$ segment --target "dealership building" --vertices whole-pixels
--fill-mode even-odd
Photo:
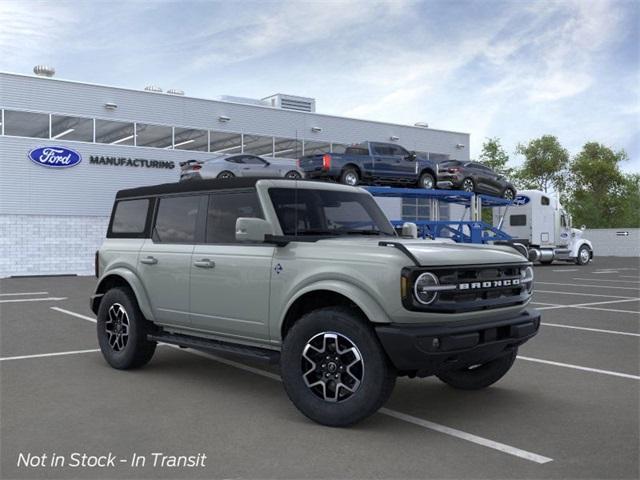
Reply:
[[[426,153],[435,160],[450,158],[465,160],[469,159],[469,134],[432,129],[423,124],[411,126],[354,119],[315,113],[315,99],[281,94],[258,100],[234,97],[212,99],[192,98],[177,90],[162,91],[156,87],[134,90],[51,78],[52,69],[36,67],[37,76],[0,73],[0,277],[24,275],[89,274],[93,273],[93,254],[104,238],[115,193],[122,188],[179,181],[179,163],[190,159],[205,160],[218,154],[243,153],[294,159],[306,154],[344,151],[345,146],[365,140],[396,143],[408,149]],[[429,205],[410,200],[384,199],[383,207],[391,217],[412,220],[429,217]],[[41,159],[58,151],[75,152],[67,168],[50,168],[34,160],[34,151]],[[445,206],[440,218],[448,217]]]

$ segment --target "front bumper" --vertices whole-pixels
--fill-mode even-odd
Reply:
[[[540,324],[540,313],[533,309],[529,309],[512,318],[499,320],[491,319],[458,322],[454,325],[425,325],[391,324],[376,326],[376,332],[388,356],[401,374],[406,373],[427,376],[443,371],[463,368],[473,365],[484,363],[508,353],[537,334]]]

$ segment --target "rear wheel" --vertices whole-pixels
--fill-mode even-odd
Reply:
[[[285,337],[281,355],[281,372],[286,393],[297,408],[309,418],[323,425],[342,427],[352,425],[375,413],[388,399],[395,384],[396,374],[371,327],[352,310],[341,307],[327,307],[308,313],[295,323]]]
[[[220,179],[234,178],[236,176],[231,172],[227,171],[223,171],[217,175],[217,178]]]
[[[588,264],[591,259],[591,254],[590,250],[586,245],[582,245],[579,250],[577,255],[576,262],[579,265],[584,265]]]
[[[475,186],[474,181],[470,178],[465,178],[462,183],[461,188],[463,191],[470,192],[474,192],[475,190]]]
[[[480,365],[475,365],[459,370],[454,370],[440,373],[435,375],[443,382],[457,389],[470,390],[477,390],[485,388],[500,380],[511,368],[517,356],[517,347],[512,352]]]
[[[360,180],[358,172],[354,168],[348,167],[342,171],[340,178],[340,183],[351,186],[357,186]]]
[[[150,361],[155,351],[156,342],[147,341],[147,334],[151,325],[143,316],[139,309],[135,298],[130,290],[121,287],[109,290],[101,300],[97,318],[97,332],[99,345],[104,358],[115,369],[131,369],[141,367]]]
[[[290,171],[285,174],[285,178],[292,179],[301,179],[302,177],[300,173],[294,170],[293,170],[291,171]]]
[[[436,185],[434,176],[432,174],[424,172],[420,177],[418,184],[419,188],[430,189],[434,189]]]

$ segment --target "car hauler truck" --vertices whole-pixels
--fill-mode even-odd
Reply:
[[[525,245],[529,251],[529,257],[531,261],[549,264],[555,260],[564,261],[572,261],[580,265],[588,264],[593,258],[593,248],[591,242],[583,238],[584,226],[580,229],[572,228],[571,216],[565,211],[558,199],[541,191],[533,190],[519,191],[512,205],[502,208],[493,208],[493,222],[494,226],[510,235],[515,242]]]

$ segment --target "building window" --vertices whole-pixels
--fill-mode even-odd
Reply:
[[[98,143],[125,145],[134,145],[134,124],[132,123],[116,121],[95,119],[95,141]]]
[[[255,155],[273,157],[273,137],[268,136],[252,135],[248,135],[243,135],[244,141],[244,153],[249,153]]]
[[[424,220],[430,220],[430,208],[429,199],[423,198],[402,198],[402,220],[413,222]]]
[[[93,119],[58,115],[53,114],[51,118],[51,139],[56,139],[89,142],[93,142]]]
[[[274,150],[273,157],[292,158],[296,159],[301,157],[303,153],[303,142],[299,140],[275,137],[274,140]]]
[[[224,154],[234,154],[242,152],[242,135],[235,133],[211,131],[210,134],[210,152]]]
[[[331,151],[331,144],[326,142],[321,142],[305,140],[304,143],[304,155],[311,155],[327,153]]]
[[[11,136],[18,136],[49,139],[49,114],[4,110],[4,134]]]
[[[171,148],[173,144],[173,132],[171,127],[156,125],[136,123],[136,146],[152,147],[159,148]]]
[[[174,130],[174,148],[181,150],[204,151],[204,152],[208,151],[208,132],[205,130],[200,130],[176,127]]]
[[[526,226],[527,221],[527,217],[526,214],[520,214],[516,215],[511,215],[510,218],[510,226]]]

